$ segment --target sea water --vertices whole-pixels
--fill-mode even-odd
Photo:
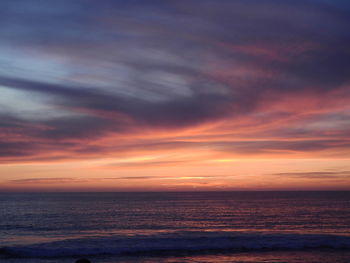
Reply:
[[[131,262],[330,262],[350,262],[350,192],[169,192],[167,193],[0,193],[0,261],[5,263],[36,262],[44,263],[73,262],[78,258],[87,257],[94,263]]]

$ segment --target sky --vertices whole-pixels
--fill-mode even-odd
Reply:
[[[0,191],[144,191],[291,190],[350,190],[350,3],[346,0],[150,0],[72,0],[0,0]]]

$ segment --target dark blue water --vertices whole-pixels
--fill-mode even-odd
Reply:
[[[184,193],[0,193],[0,259],[4,262],[72,262],[79,257],[90,257],[96,262],[166,262],[202,262],[206,258],[210,262],[232,262],[232,257],[238,262],[326,262],[327,256],[321,257],[325,261],[316,261],[320,255],[332,255],[332,262],[348,262],[350,245],[350,192],[188,192]],[[303,255],[295,258],[296,253],[290,253],[291,250]]]

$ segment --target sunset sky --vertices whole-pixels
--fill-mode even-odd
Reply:
[[[192,190],[350,190],[350,0],[151,0],[147,1],[137,0],[0,0],[0,191],[169,191]]]

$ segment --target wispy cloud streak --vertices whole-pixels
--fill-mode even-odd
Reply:
[[[62,1],[48,4],[41,1],[5,1],[1,2],[0,15],[4,21],[1,31],[0,88],[6,96],[0,99],[0,162],[97,158],[103,156],[133,155],[173,150],[198,152],[204,149],[208,154],[255,155],[345,156],[349,157],[350,106],[350,34],[348,28],[350,17],[348,5],[340,1],[248,1],[148,1],[141,4],[134,1]],[[137,164],[117,164],[121,166],[174,164],[171,159]],[[29,100],[36,98],[32,103],[25,103],[23,96]]]

